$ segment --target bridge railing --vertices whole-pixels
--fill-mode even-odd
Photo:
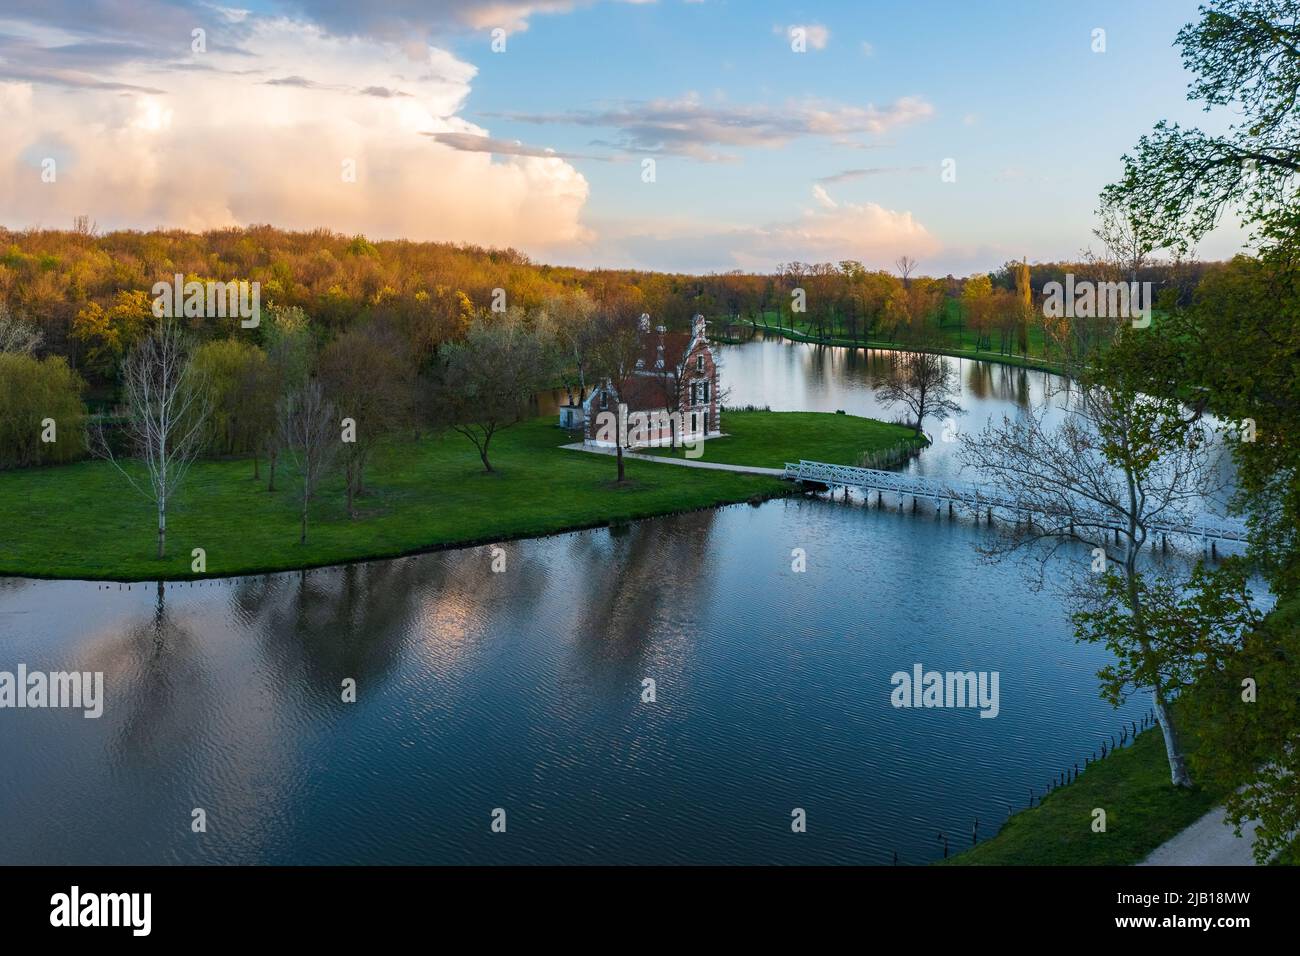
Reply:
[[[1024,507],[1012,496],[1000,490],[977,484],[896,472],[804,460],[785,463],[784,478],[797,481],[813,481],[833,487],[856,487],[917,497],[963,504],[978,509],[994,508],[1006,511],[1019,511]],[[1147,523],[1147,531],[1152,533],[1244,542],[1249,534],[1245,523],[1237,518],[1201,513],[1188,520],[1156,520]],[[1116,517],[1095,509],[1085,508],[1075,512],[1078,525],[1123,531],[1123,523]]]

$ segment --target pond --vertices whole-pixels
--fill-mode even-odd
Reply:
[[[1148,710],[1144,699],[1115,710],[1098,698],[1096,676],[1105,652],[1073,642],[1062,600],[1050,589],[1034,593],[1016,564],[983,564],[973,549],[986,531],[965,519],[796,497],[507,544],[505,573],[492,573],[490,548],[474,548],[316,571],[164,586],[0,579],[0,670],[85,670],[105,673],[104,713],[93,720],[74,710],[0,710],[0,863],[890,863],[922,863],[968,844],[975,819],[985,839],[1016,809]],[[881,356],[758,340],[722,348],[729,403],[893,416],[875,406],[870,384]],[[997,716],[986,720],[975,707],[894,707],[892,675],[925,669],[998,674]],[[964,428],[1021,407],[1053,383],[1046,374],[960,361]],[[955,470],[951,447],[938,442],[911,466],[938,475]],[[206,833],[191,830],[195,809],[205,811]],[[794,810],[805,812],[806,833],[791,830]],[[356,681],[356,702],[340,699],[347,679]],[[505,833],[492,830],[495,810],[504,810]]]

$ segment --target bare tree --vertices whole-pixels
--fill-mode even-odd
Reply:
[[[300,479],[301,526],[300,543],[306,543],[309,506],[323,477],[328,471],[338,451],[340,443],[340,425],[336,409],[326,397],[323,387],[315,380],[309,380],[288,394],[280,401],[278,410],[280,445],[295,467]]]
[[[910,275],[915,269],[918,263],[914,258],[904,255],[895,260],[895,267],[899,274],[903,282],[905,287],[910,287]]]
[[[1105,633],[1077,626],[1081,640],[1106,640],[1120,662],[1100,674],[1107,698],[1120,701],[1129,688],[1150,688],[1161,725],[1174,786],[1191,786],[1191,780],[1169,705],[1180,664],[1163,654],[1150,622],[1138,557],[1157,523],[1186,524],[1217,489],[1212,456],[1201,425],[1184,418],[1173,404],[1085,383],[1080,386],[1061,425],[1050,429],[1044,424],[1048,403],[1015,418],[990,423],[978,434],[960,436],[962,461],[1009,499],[993,507],[1001,516],[999,533],[979,550],[993,560],[1018,551],[1037,560],[1037,587],[1044,583],[1048,559],[1073,541],[1101,551],[1103,573],[1088,577],[1067,574],[1072,600],[1081,612],[1104,605],[1106,591],[1123,598],[1129,618],[1122,633]]]
[[[146,480],[137,480],[115,457],[101,427],[93,433],[92,452],[110,461],[132,486],[155,504],[157,515],[158,558],[165,557],[167,506],[205,443],[208,407],[205,388],[191,365],[182,331],[173,322],[163,321],[152,335],[139,343],[122,366],[123,397],[127,411],[127,433],[134,451],[146,470]]]
[[[378,443],[410,422],[413,409],[416,371],[406,341],[381,322],[372,322],[366,326],[343,333],[321,353],[318,365],[318,376],[341,413],[352,420],[351,433],[342,453],[348,515],[355,519],[354,498],[364,493],[364,470]]]
[[[965,412],[955,398],[958,393],[955,373],[942,356],[929,352],[894,352],[890,358],[890,373],[874,387],[876,399],[886,405],[902,404],[909,413],[907,424],[913,427],[918,438],[923,434],[922,426],[925,418],[942,414],[957,415]]]
[[[39,328],[21,319],[10,311],[4,303],[0,301],[0,353],[23,354],[33,354],[42,342],[43,336]]]
[[[1130,282],[1137,282],[1139,271],[1160,244],[1158,231],[1151,223],[1150,217],[1139,215],[1134,209],[1103,195],[1102,204],[1097,211],[1098,225],[1092,232],[1102,242],[1109,260],[1120,274],[1127,273]]]
[[[607,388],[613,392],[617,400],[616,415],[623,416],[625,409],[625,400],[637,375],[637,362],[642,356],[643,347],[634,310],[625,303],[616,303],[601,317],[599,342],[594,351],[593,360],[594,369]],[[618,484],[625,482],[625,467],[622,437],[624,423],[620,421],[617,425],[616,451]]]

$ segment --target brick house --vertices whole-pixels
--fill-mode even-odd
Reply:
[[[609,415],[616,415],[619,403],[627,405],[627,447],[640,447],[689,442],[720,435],[720,408],[718,366],[713,349],[708,340],[704,316],[694,316],[692,333],[670,333],[662,325],[651,330],[649,315],[642,315],[640,326],[642,348],[635,370],[624,385],[621,396],[609,380],[596,387],[584,404],[585,442],[611,448],[608,429]]]

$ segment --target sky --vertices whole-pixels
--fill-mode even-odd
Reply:
[[[66,228],[83,213],[105,229],[210,228],[266,223],[287,228],[516,247],[542,263],[698,272],[773,269],[781,262],[857,260],[886,269],[902,254],[919,260],[919,273],[967,275],[1019,258],[1042,261],[1077,257],[1091,243],[1098,191],[1121,172],[1121,155],[1161,118],[1218,131],[1229,121],[1190,102],[1174,35],[1196,16],[1196,0],[1066,2],[1062,0],[844,0],[803,4],[754,0],[268,0],[233,7],[188,0],[0,0],[0,222],[11,228]],[[1241,231],[1229,224],[1201,242],[1203,258],[1228,257],[1241,247]]]

